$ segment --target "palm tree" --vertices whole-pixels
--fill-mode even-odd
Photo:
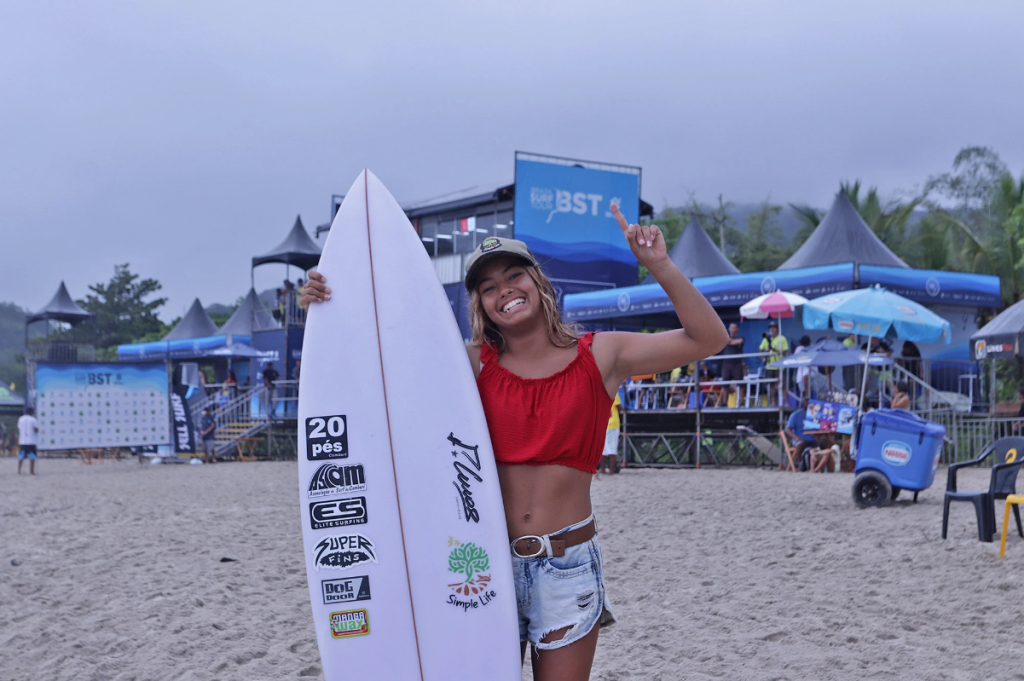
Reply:
[[[1024,242],[1024,175],[1017,181],[1008,172],[997,180],[991,192],[986,218],[987,228],[983,236],[961,219],[945,209],[936,205],[931,206],[936,222],[947,229],[956,254],[956,269],[969,272],[994,274],[1000,278],[1004,304],[1008,305],[1020,300],[1024,281]]]
[[[892,250],[902,256],[908,251],[908,226],[915,209],[923,202],[923,197],[916,197],[909,202],[905,203],[897,199],[883,202],[876,187],[869,188],[865,197],[860,198],[861,184],[858,180],[853,183],[840,182],[840,190],[845,192],[852,204],[874,233]],[[789,204],[803,224],[793,239],[790,247],[793,252],[810,236],[825,214],[806,204]]]

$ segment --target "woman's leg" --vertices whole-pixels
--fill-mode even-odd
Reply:
[[[595,623],[593,629],[582,638],[564,647],[551,650],[532,650],[531,657],[535,681],[585,681],[589,679],[596,647],[600,625]],[[544,636],[541,642],[549,642],[559,640],[571,626]]]

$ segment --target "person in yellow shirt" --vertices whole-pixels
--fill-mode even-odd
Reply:
[[[788,354],[790,348],[786,337],[780,334],[778,324],[773,322],[769,326],[769,333],[763,337],[759,347],[759,352],[770,352],[765,364],[769,365],[779,360]],[[769,405],[778,404],[777,400],[782,387],[768,383]],[[777,380],[780,374],[779,369],[766,369],[765,378]]]
[[[617,391],[611,408],[610,417],[607,425],[605,445],[598,474],[602,468],[605,473],[618,473],[618,454],[621,424],[620,416],[622,409],[619,393]]]

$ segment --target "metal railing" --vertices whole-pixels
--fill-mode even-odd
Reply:
[[[1024,435],[1024,419],[1017,417],[998,417],[986,414],[976,414],[964,413],[949,409],[920,412],[920,416],[945,427],[946,431],[940,463],[946,464],[973,459],[981,453],[984,448],[1000,438],[1020,436]],[[995,462],[991,456],[983,465],[990,466]]]
[[[693,376],[682,374],[676,382],[651,380],[629,383],[626,387],[626,400],[625,409],[644,410],[714,408],[732,392],[737,391],[736,408],[776,407],[778,403],[777,393],[780,377],[765,378],[763,365],[752,370],[746,363],[747,358],[765,359],[771,353],[747,353],[730,355],[716,355],[700,362]],[[709,381],[701,379],[699,365],[705,362],[718,363],[731,360],[744,362],[744,378],[739,380],[723,380],[719,377]],[[716,405],[705,404],[707,396],[713,393],[716,398]],[[744,388],[741,399],[739,388]]]
[[[49,362],[96,362],[95,346],[89,344],[55,341],[44,339],[31,339],[26,346],[26,360]]]
[[[301,307],[298,303],[300,298],[298,291],[294,289],[289,289],[280,291],[277,301],[271,308],[271,314],[278,323],[286,327],[303,327],[306,319],[306,310]]]
[[[777,435],[762,435],[742,426],[731,430],[704,430],[699,433],[630,433],[619,440],[623,462],[629,465],[649,467],[698,467],[702,465],[727,466],[778,466],[782,461],[783,455]]]
[[[258,408],[254,410],[252,404],[265,404],[267,391],[265,386],[261,386],[239,391],[237,395],[217,404],[209,404],[210,397],[192,406],[192,419],[196,434],[197,440],[201,439],[199,435],[204,410],[209,406],[217,427],[214,433],[214,453],[219,456],[229,452],[234,449],[238,440],[244,437],[250,437],[262,431],[269,423],[269,419]],[[210,396],[215,398],[221,395]]]

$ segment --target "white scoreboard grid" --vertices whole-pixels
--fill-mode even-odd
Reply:
[[[145,363],[76,364],[54,363],[38,363],[36,369],[36,415],[40,424],[38,449],[44,450],[119,447],[170,444],[168,372],[166,362]]]

